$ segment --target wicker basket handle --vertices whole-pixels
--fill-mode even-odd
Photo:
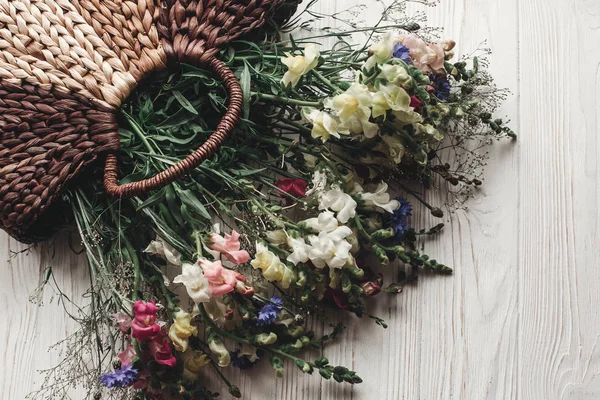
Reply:
[[[152,177],[138,182],[133,182],[122,185],[118,184],[118,163],[116,154],[108,154],[105,165],[104,186],[109,194],[116,197],[132,197],[163,187],[177,180],[197,167],[217,150],[229,136],[240,118],[243,100],[242,89],[236,76],[225,64],[213,56],[206,64],[210,69],[221,77],[229,93],[229,101],[228,108],[214,132],[197,150],[183,160]]]

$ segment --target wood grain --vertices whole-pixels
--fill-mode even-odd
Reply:
[[[440,237],[423,243],[429,254],[456,268],[453,277],[426,276],[399,296],[373,304],[369,312],[386,319],[390,327],[386,331],[369,320],[343,317],[348,331],[325,351],[332,362],[353,367],[365,382],[352,388],[301,374],[294,365],[287,366],[285,378],[275,381],[268,365],[243,373],[230,368],[225,373],[241,387],[246,399],[412,399],[425,400],[452,399],[594,400],[600,398],[600,274],[599,261],[600,197],[599,132],[600,120],[600,3],[596,0],[442,0],[438,7],[426,9],[432,25],[447,27],[443,37],[454,38],[460,45],[458,52],[469,52],[484,38],[493,49],[492,71],[500,87],[508,87],[514,92],[500,113],[510,115],[520,136],[517,144],[503,143],[492,150],[485,184],[467,210],[445,217],[446,229]],[[28,302],[46,266],[53,265],[59,283],[75,298],[82,295],[87,285],[83,258],[74,255],[64,246],[45,245],[15,256],[24,247],[0,233],[0,259],[4,261],[4,279],[0,280],[0,308],[5,310],[4,324],[0,324],[0,356],[6,366],[0,376],[1,399],[22,399],[41,384],[37,370],[58,362],[58,354],[46,349],[75,329],[52,293],[42,292],[43,307]],[[322,12],[333,13],[362,1],[321,1]],[[420,209],[414,222],[424,226],[438,223]],[[369,0],[363,18],[377,18],[377,3]],[[335,26],[336,21],[319,21],[322,26]],[[324,329],[323,322],[315,322],[315,329]],[[416,4],[411,10],[424,9]]]

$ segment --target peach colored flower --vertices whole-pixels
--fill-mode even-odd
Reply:
[[[221,261],[216,261],[212,262],[204,259],[198,260],[203,270],[205,279],[208,280],[211,295],[215,296],[219,296],[233,291],[237,281],[237,272],[223,268]]]
[[[212,244],[208,247],[212,250],[218,251],[225,256],[225,258],[236,265],[242,264],[248,262],[250,258],[248,252],[244,250],[240,250],[240,246],[239,239],[240,235],[234,230],[231,235],[227,234],[223,238],[220,234],[212,233],[211,238]]]
[[[414,66],[425,73],[443,71],[444,67],[445,55],[443,48],[439,45],[426,42],[415,34],[409,34],[411,35],[406,35],[401,38],[401,43],[409,49],[411,58]]]

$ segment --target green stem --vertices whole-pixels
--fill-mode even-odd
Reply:
[[[282,104],[289,105],[294,105],[302,107],[309,107],[322,108],[323,106],[322,101],[311,101],[299,100],[286,97],[283,97],[255,92],[250,93],[260,99],[275,102]]]
[[[246,344],[255,347],[272,354],[276,354],[294,361],[294,362],[299,361],[305,362],[314,367],[315,365],[302,359],[289,354],[277,349],[270,348],[256,344],[247,339],[238,336],[232,333],[223,330],[218,327],[207,314],[203,307],[199,307],[201,317],[204,323],[212,328],[219,336],[227,338],[239,343]]]
[[[195,239],[196,245],[197,257],[200,258],[202,258],[203,254],[202,248],[202,244],[201,235],[199,231],[197,231],[193,234]]]
[[[326,78],[320,73],[315,70],[312,70],[311,73],[324,84],[333,91],[333,95],[334,94],[338,93],[343,91],[337,86],[333,84],[330,80]]]
[[[134,132],[142,142],[147,149],[151,154],[156,154],[153,147],[151,145],[146,136],[137,122],[133,117],[126,112],[122,111],[131,126]]]

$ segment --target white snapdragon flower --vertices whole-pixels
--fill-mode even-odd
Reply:
[[[218,365],[221,367],[225,367],[229,366],[230,362],[231,362],[230,353],[221,340],[215,335],[208,339],[209,348],[213,354],[218,357]]]
[[[239,357],[246,356],[249,360],[250,362],[254,362],[258,360],[260,358],[257,354],[257,348],[247,344],[245,343],[241,345],[241,349],[237,351],[238,358]]]
[[[384,63],[392,58],[395,45],[400,41],[400,35],[396,33],[386,33],[380,41],[372,45],[369,50],[369,53],[372,54],[366,62],[364,67],[368,70],[372,69],[375,65]]]
[[[405,148],[399,138],[395,136],[391,135],[386,135],[381,138],[386,143],[388,150],[389,154],[396,164],[400,163],[405,153]]]
[[[282,229],[272,231],[268,231],[265,236],[266,236],[266,239],[270,244],[277,245],[283,244],[287,242],[288,238],[288,236],[286,232]]]
[[[322,232],[317,236],[310,236],[309,238],[312,248],[309,255],[310,259],[317,268],[322,268],[327,265],[331,268],[343,268],[348,262],[351,257],[350,251],[352,246],[345,238],[352,234],[352,230],[348,227],[344,226],[340,226],[331,232]]]
[[[341,123],[339,128],[344,131],[348,131],[353,134],[357,134],[364,133],[366,137],[371,138],[375,136],[378,132],[379,128],[377,124],[370,122],[372,102],[372,95],[367,86],[359,83],[353,83],[347,91],[325,101],[325,107],[335,110],[338,117]]]
[[[373,117],[377,117],[383,115],[385,116],[388,110],[392,110],[397,119],[401,122],[408,124],[421,121],[422,117],[410,106],[411,102],[411,96],[402,88],[395,85],[381,85],[378,92],[375,93],[373,97],[374,101],[373,106]]]
[[[325,192],[321,197],[319,205],[320,210],[330,209],[336,212],[338,221],[342,223],[345,223],[356,215],[356,211],[357,203],[352,197],[344,192],[338,187],[332,187],[330,191]]]
[[[301,77],[317,66],[320,53],[314,44],[308,44],[304,50],[304,54],[293,56],[289,53],[285,53],[287,56],[281,59],[282,63],[288,67],[288,71],[284,75],[282,79],[283,86],[288,86],[295,87],[298,83]]]
[[[302,111],[303,116],[308,122],[312,124],[311,136],[314,138],[319,138],[326,143],[330,136],[340,138],[340,133],[345,134],[349,133],[345,129],[340,129],[340,125],[337,118],[324,111],[320,111],[314,108],[304,108]]]
[[[231,313],[232,309],[224,303],[222,296],[218,297],[212,297],[209,302],[204,303],[203,306],[207,314],[211,319],[214,322],[219,326],[224,327],[222,326],[235,325],[235,321],[231,318]],[[234,318],[237,317],[237,322],[239,322],[240,317],[234,313]]]
[[[400,203],[394,199],[390,199],[390,196],[388,192],[388,186],[385,182],[381,182],[374,193],[362,193],[361,198],[365,201],[367,205],[371,206],[375,206],[380,208],[390,213],[392,213],[400,207]]]
[[[162,258],[167,261],[169,265],[176,266],[182,266],[181,258],[181,254],[172,246],[168,243],[162,238],[157,236],[155,240],[151,241],[150,243],[144,251],[146,253],[156,255]]]
[[[275,281],[280,282],[282,287],[286,289],[290,287],[290,285],[295,278],[293,271],[287,267],[284,263],[282,263],[279,257],[269,250],[264,244],[257,242],[256,247],[256,254],[254,259],[250,263],[254,269],[260,269],[265,279],[272,282]]]
[[[381,72],[378,77],[384,79],[393,84],[402,86],[406,86],[411,85],[412,79],[405,68],[401,65],[397,64],[385,64],[381,66]]]
[[[324,211],[319,214],[318,217],[312,218],[305,220],[300,223],[316,232],[320,232],[324,231],[326,232],[330,232],[334,230],[338,227],[338,221],[336,218],[334,213],[330,211]]]
[[[209,283],[204,276],[202,268],[197,263],[193,264],[185,263],[182,266],[182,273],[174,278],[173,283],[181,283],[184,285],[189,296],[196,304],[210,301],[211,297],[209,286]]]
[[[424,134],[428,136],[438,142],[443,140],[444,136],[433,126],[429,124],[424,125],[420,124],[416,124],[417,132],[423,134]]]
[[[289,248],[293,251],[286,259],[296,265],[299,263],[306,263],[309,259],[309,253],[311,249],[310,245],[306,244],[305,240],[302,238],[296,238],[288,237],[288,244]]]

